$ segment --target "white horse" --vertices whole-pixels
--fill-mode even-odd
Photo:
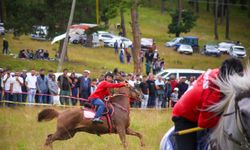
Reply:
[[[249,65],[242,77],[237,74],[232,76],[228,76],[225,80],[216,80],[215,83],[219,86],[221,91],[225,96],[220,102],[213,105],[205,111],[211,111],[217,114],[222,114],[220,120],[218,124],[212,132],[208,141],[210,145],[208,149],[223,150],[250,150],[250,67]],[[170,143],[169,139],[170,139],[167,135],[161,140],[160,150],[174,150],[165,145]]]

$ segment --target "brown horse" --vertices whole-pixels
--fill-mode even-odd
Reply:
[[[44,145],[52,148],[52,143],[57,140],[66,140],[72,138],[76,132],[86,132],[99,135],[104,134],[112,133],[119,134],[119,136],[124,148],[127,149],[126,134],[128,135],[137,136],[140,140],[142,149],[144,146],[144,142],[142,134],[136,132],[129,128],[130,124],[129,110],[130,108],[130,100],[134,99],[139,100],[140,93],[134,89],[130,87],[122,87],[117,90],[118,94],[114,96],[110,101],[114,108],[113,114],[111,118],[113,128],[112,128],[111,132],[106,119],[103,124],[93,124],[91,119],[84,117],[82,108],[75,108],[67,110],[62,112],[58,112],[53,109],[45,109],[41,111],[38,115],[38,121],[40,122],[44,120],[49,121],[56,117],[58,118],[57,123],[57,131],[53,134],[49,134]]]

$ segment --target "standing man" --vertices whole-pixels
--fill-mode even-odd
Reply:
[[[3,70],[4,69],[0,68],[0,102],[2,100],[2,96],[3,88],[2,78],[3,74]],[[1,105],[1,104],[0,103],[0,105]]]
[[[22,102],[26,102],[27,96],[27,88],[25,84],[25,81],[27,77],[27,71],[25,70],[23,70],[22,75],[21,73],[20,78],[21,76],[24,82],[22,85],[22,93],[23,91],[22,98]]]
[[[11,92],[13,95],[13,101],[16,102],[22,102],[22,93],[21,95],[22,91],[22,87],[24,83],[22,76],[21,78],[19,72],[15,72],[15,77],[13,77],[11,82],[11,86],[10,90],[11,88]]]
[[[91,91],[91,79],[89,78],[90,72],[89,70],[84,70],[83,75],[78,81],[79,88],[80,94],[80,98],[87,99],[88,99],[89,95],[90,97]],[[80,105],[82,106],[84,105],[84,101],[80,101]]]
[[[40,69],[40,73],[38,77],[37,78],[37,89],[39,94],[40,94],[42,95],[38,95],[38,102],[41,103],[50,103],[48,102],[47,102],[48,86],[48,79],[45,75],[45,73],[44,69]]]
[[[55,96],[53,95],[58,95],[58,87],[57,83],[55,79],[55,75],[54,74],[50,74],[50,78],[51,77],[48,81],[48,83],[49,93],[53,96],[50,96],[50,104],[54,104],[54,98]]]
[[[186,82],[186,78],[187,77],[184,76],[180,77],[180,80],[178,86],[179,91],[178,92],[178,98],[182,98],[180,97],[185,93],[189,86]]]
[[[62,105],[68,105],[70,104],[71,106],[71,101],[69,100],[69,96],[71,96],[71,86],[72,80],[69,78],[68,73],[68,69],[64,69],[63,71],[63,75],[60,75],[57,80],[58,81],[58,85],[60,89],[60,101]]]
[[[37,86],[37,79],[36,72],[33,68],[33,70],[31,70],[31,75],[26,77],[26,80],[25,81],[28,93],[28,103],[33,103],[35,102],[36,88],[37,90],[36,84]]]
[[[9,45],[7,40],[4,38],[3,39],[3,54],[7,54],[6,55],[8,54],[8,49]]]
[[[140,91],[142,92],[143,96],[141,104],[141,108],[145,109],[146,108],[147,108],[148,101],[149,95],[149,87],[147,81],[147,76],[145,75],[144,74],[142,82],[140,84]]]
[[[164,89],[165,85],[164,87],[165,84],[162,78],[162,76],[158,76],[157,79],[156,81],[155,79],[156,92],[156,96],[157,94],[156,99],[156,109],[161,109],[162,104],[164,97]]]
[[[155,105],[156,92],[155,83],[154,76],[151,72],[149,75],[149,77],[147,81],[149,88],[149,93],[148,106],[149,108],[153,108]]]
[[[4,93],[4,100],[10,101],[11,99],[11,92],[10,94],[11,88],[10,90],[11,86],[10,88],[11,80],[12,76],[11,75],[10,70],[6,70],[6,73],[3,78]]]
[[[115,54],[118,54],[118,41],[116,40],[114,44],[114,50]]]

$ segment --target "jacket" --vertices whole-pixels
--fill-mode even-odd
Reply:
[[[198,124],[199,127],[206,128],[212,128],[216,125],[220,118],[219,116],[215,116],[214,113],[205,111],[208,107],[220,101],[222,97],[219,87],[216,86],[213,82],[217,77],[219,73],[219,69],[213,69],[215,70],[210,70],[201,75],[194,84],[192,88],[191,86],[186,92],[180,99],[176,104],[173,110],[173,116],[180,117],[182,117],[191,121]]]
[[[102,100],[106,97],[110,95],[110,91],[108,90],[111,88],[117,88],[125,86],[125,83],[111,83],[107,81],[103,81],[99,83],[95,91],[90,95],[88,99],[89,101],[89,102],[93,99],[98,98]]]

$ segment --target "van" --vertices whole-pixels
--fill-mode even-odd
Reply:
[[[202,70],[186,69],[179,69],[169,68],[171,69],[167,69],[162,71],[155,75],[157,76],[161,76],[165,79],[169,79],[171,75],[175,75],[176,79],[179,79],[181,76],[185,76],[188,80],[191,76],[195,76],[197,79],[202,73],[206,72]]]

